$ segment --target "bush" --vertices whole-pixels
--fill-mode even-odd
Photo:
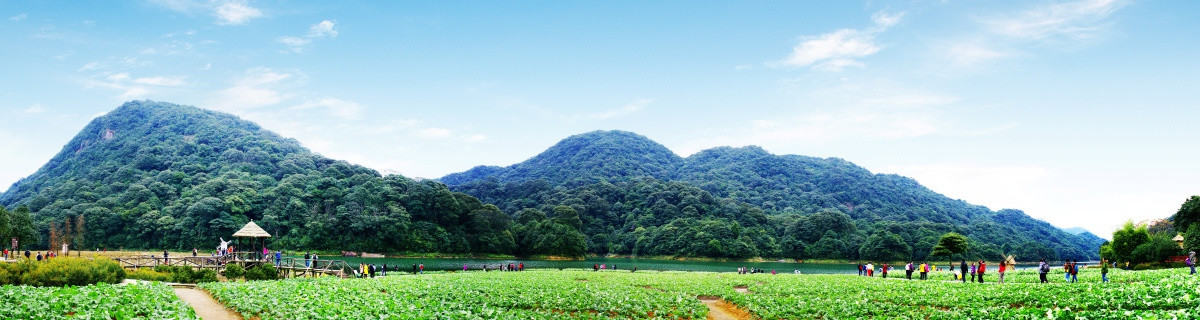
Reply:
[[[224,276],[228,279],[232,280],[243,277],[247,271],[240,266],[235,264],[227,264],[224,270]]]
[[[61,257],[39,262],[27,262],[28,266],[19,264],[6,267],[7,274],[2,276],[9,282],[6,284],[20,284],[38,286],[63,286],[68,285],[83,286],[102,282],[116,284],[125,279],[127,273],[118,263],[107,259],[90,260],[81,258]],[[23,271],[18,275],[14,270]],[[13,281],[19,278],[19,283]]]
[[[263,264],[253,267],[246,271],[245,276],[246,280],[274,280],[278,278],[278,276],[276,268],[267,264]]]
[[[131,272],[127,273],[127,278],[131,279],[135,279],[149,281],[170,282],[172,275],[168,273],[159,272],[152,269],[146,268],[138,269]]]

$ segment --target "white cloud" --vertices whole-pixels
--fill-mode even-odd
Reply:
[[[453,135],[453,133],[451,130],[443,128],[425,128],[417,131],[417,136],[425,138],[447,138]]]
[[[294,53],[303,53],[305,47],[317,39],[330,38],[334,38],[338,36],[338,31],[334,29],[335,22],[328,20],[324,20],[309,27],[309,33],[302,37],[292,36],[284,36],[277,39],[276,41],[288,46],[290,51]]]
[[[1039,186],[1044,184],[1055,175],[1050,169],[1034,165],[1002,166],[959,163],[939,164],[883,167],[877,171],[884,173],[893,173],[914,178],[923,185],[937,192],[973,203],[987,206],[994,210],[1009,208],[1027,208],[1036,207],[1042,197]]]
[[[153,77],[145,77],[134,79],[133,82],[139,84],[158,86],[181,86],[185,84],[186,76],[176,76],[172,77],[160,76]]]
[[[91,70],[95,70],[99,69],[103,67],[99,62],[89,62],[83,66],[78,69],[77,72],[79,72]]]
[[[144,97],[150,93],[149,89],[139,86],[135,86],[129,88],[122,93],[118,98],[124,100],[134,99]]]
[[[303,109],[322,108],[327,109],[330,114],[342,119],[357,119],[363,107],[357,103],[350,101],[343,100],[335,98],[323,98],[314,101],[310,101],[295,107],[297,109]]]
[[[225,2],[215,8],[214,14],[219,18],[218,24],[227,25],[240,25],[251,19],[264,16],[261,10],[248,6],[244,3],[240,2]]]
[[[865,30],[851,29],[843,29],[817,36],[805,37],[801,43],[794,47],[792,53],[785,59],[777,64],[795,67],[813,66],[815,69],[832,72],[839,72],[846,67],[862,67],[866,65],[856,59],[872,55],[880,51],[884,47],[875,42],[875,37],[889,28],[899,23],[906,13],[902,11],[891,15],[880,10],[872,16],[873,26]]]
[[[310,27],[309,37],[314,38],[335,37],[338,35],[338,31],[334,30],[334,25],[335,23],[329,20],[324,20],[320,22],[311,26]]]
[[[27,108],[22,111],[28,114],[38,114],[43,113],[46,111],[44,107],[40,104],[35,104]]]
[[[649,99],[638,99],[619,108],[618,108],[598,113],[588,115],[586,118],[593,120],[603,120],[615,118],[635,113],[639,111],[653,101]]]
[[[211,102],[212,105],[227,111],[236,112],[278,104],[292,97],[292,94],[284,93],[284,88],[294,85],[295,79],[299,77],[295,72],[279,71],[264,67],[254,67],[248,69],[241,75],[232,80],[232,86],[218,92],[217,99]]]
[[[13,16],[8,19],[11,21],[18,22],[23,20],[27,18],[29,16],[25,13],[20,13],[19,15]]]
[[[939,51],[941,61],[949,62],[953,66],[963,68],[971,67],[1015,55],[1013,53],[1005,52],[994,49],[980,41],[973,42],[962,42],[949,44]]]
[[[292,73],[274,70],[266,67],[254,67],[246,70],[245,73],[234,81],[236,84],[248,86],[267,85],[275,84],[294,77]]]
[[[1102,21],[1124,5],[1125,1],[1111,0],[1084,0],[1075,2],[1060,3],[1034,8],[1014,15],[985,19],[981,21],[994,33],[1005,36],[1033,40],[1045,40],[1062,37],[1076,40],[1096,38],[1107,30],[1107,25]]]
[[[283,96],[275,90],[250,86],[234,86],[218,92],[222,98],[218,105],[235,109],[252,108],[256,108],[276,104],[283,101]]]
[[[472,135],[468,135],[463,137],[463,141],[465,142],[472,143],[482,142],[487,140],[489,138],[485,135],[481,134],[474,134]]]

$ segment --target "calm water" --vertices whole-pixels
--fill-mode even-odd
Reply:
[[[525,269],[582,269],[591,270],[594,264],[604,264],[609,269],[615,267],[622,271],[629,270],[636,266],[638,270],[679,271],[734,272],[740,267],[759,268],[766,272],[774,270],[780,273],[792,273],[795,269],[807,274],[856,273],[855,269],[856,265],[850,264],[816,263],[750,262],[683,261],[621,258],[591,258],[580,261],[576,261],[476,259],[464,258],[366,258],[321,256],[321,259],[343,260],[350,264],[367,263],[378,265],[385,264],[391,269],[396,266],[405,271],[411,270],[413,264],[424,264],[426,270],[432,271],[447,270],[461,271],[466,264],[470,270],[481,270],[485,263],[489,269],[495,270],[501,265],[525,263]]]
[[[343,260],[351,264],[366,263],[378,265],[386,264],[390,270],[396,267],[404,271],[410,271],[413,264],[424,264],[427,271],[461,271],[466,264],[470,270],[481,270],[485,263],[491,271],[498,269],[500,265],[524,263],[526,269],[580,269],[591,270],[594,264],[604,264],[609,270],[615,265],[620,271],[629,270],[636,266],[640,270],[679,271],[734,272],[740,267],[758,268],[766,272],[774,270],[780,273],[791,273],[797,270],[805,274],[856,274],[856,264],[840,263],[753,262],[680,261],[672,260],[618,258],[590,258],[580,261],[522,260],[455,258],[367,258],[328,256],[321,256],[321,259]],[[1036,268],[1036,265],[1021,264],[1016,269]],[[903,273],[903,265],[896,265],[897,272]],[[989,265],[989,270],[995,272],[995,265]]]

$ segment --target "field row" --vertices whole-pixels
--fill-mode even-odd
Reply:
[[[336,318],[425,319],[568,318],[579,319],[620,318],[667,319],[704,319],[708,310],[696,297],[719,297],[763,319],[788,318],[852,319],[873,317],[946,319],[1019,318],[1195,318],[1200,305],[1200,280],[1177,269],[1134,272],[1114,271],[1110,276],[1114,283],[1099,283],[1099,270],[1085,270],[1080,276],[1080,283],[1062,283],[1061,271],[1055,283],[1041,284],[1032,270],[1008,274],[1008,284],[997,284],[991,275],[987,284],[948,282],[949,276],[937,276],[926,282],[839,275],[739,275],[731,273],[539,271],[518,272],[479,272],[393,276],[371,279],[300,279],[271,282],[216,283],[202,285],[225,304],[248,318],[256,316],[266,319],[332,319]]]

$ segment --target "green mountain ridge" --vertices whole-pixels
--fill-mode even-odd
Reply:
[[[148,101],[132,101],[92,121],[40,170],[16,183],[0,196],[0,205],[32,214],[38,237],[35,241],[21,241],[27,248],[56,248],[59,243],[71,243],[74,248],[158,248],[210,250],[251,219],[273,235],[271,247],[380,252],[414,252],[512,254],[518,239],[545,240],[527,233],[561,225],[546,217],[515,226],[511,217],[469,195],[452,192],[443,184],[430,180],[416,180],[397,175],[382,176],[374,170],[314,154],[292,139],[284,138],[232,115],[193,107]],[[557,247],[541,245],[529,253],[558,254]]]
[[[924,187],[911,178],[888,174],[875,174],[840,158],[818,158],[796,155],[774,155],[757,146],[713,148],[682,158],[644,136],[622,131],[597,131],[571,136],[529,160],[506,167],[478,167],[440,179],[454,190],[470,194],[507,212],[556,205],[572,206],[581,213],[591,252],[598,254],[692,255],[740,258],[747,254],[770,257],[859,259],[871,256],[871,252],[858,252],[874,233],[899,235],[906,244],[907,258],[924,259],[941,233],[955,231],[968,235],[977,245],[976,255],[990,258],[1013,253],[1021,259],[1094,259],[1103,240],[1090,234],[1075,236],[1014,209],[996,211],[943,196]],[[732,254],[729,247],[746,247],[754,249]],[[724,237],[712,236],[725,229]]]

